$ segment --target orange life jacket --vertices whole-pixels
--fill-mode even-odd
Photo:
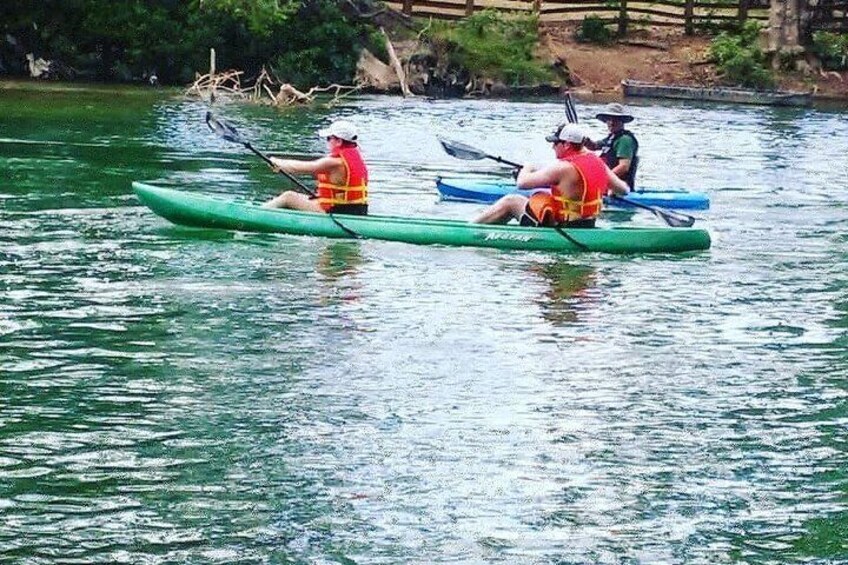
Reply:
[[[601,159],[592,153],[586,152],[577,154],[568,154],[561,159],[570,162],[575,168],[581,179],[583,187],[580,199],[571,200],[564,195],[558,186],[551,186],[551,193],[537,193],[531,196],[527,204],[541,225],[551,225],[584,219],[591,219],[596,218],[600,215],[603,195],[608,184],[607,167]]]
[[[552,196],[560,205],[560,222],[597,218],[600,214],[602,206],[602,198],[608,183],[607,167],[599,157],[592,153],[587,152],[582,154],[573,156],[569,160],[580,176],[583,184],[581,198],[572,200],[568,198],[556,187],[552,187]]]
[[[329,156],[341,158],[345,169],[344,180],[342,184],[335,184],[330,181],[330,175],[326,173],[316,173],[318,204],[327,212],[335,206],[349,204],[367,204],[368,192],[367,188],[368,182],[368,171],[357,146],[345,146],[334,148]]]

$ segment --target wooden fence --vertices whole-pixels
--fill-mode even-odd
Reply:
[[[459,19],[485,9],[491,9],[537,15],[541,22],[578,22],[590,15],[595,15],[607,23],[617,25],[620,35],[626,33],[629,25],[669,26],[683,27],[689,35],[698,27],[718,27],[731,22],[752,19],[764,22],[768,20],[769,0],[658,0],[648,1],[624,0],[399,0],[384,2],[407,15],[443,19]],[[842,4],[848,0],[839,0]]]
[[[813,32],[821,30],[836,32],[848,32],[848,0],[807,0],[805,8],[806,17],[806,26],[803,31],[808,38]]]

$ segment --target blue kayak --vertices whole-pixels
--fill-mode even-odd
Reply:
[[[438,177],[436,181],[436,186],[443,200],[483,203],[493,203],[506,194],[517,193],[528,195],[544,189],[519,190],[513,183],[505,179],[496,179],[483,177],[455,178],[444,178]],[[644,205],[683,210],[704,210],[709,208],[710,202],[709,197],[703,193],[689,192],[679,189],[645,189],[628,193],[627,198]],[[628,206],[624,202],[619,201],[615,202],[616,207]]]

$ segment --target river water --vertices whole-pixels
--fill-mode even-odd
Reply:
[[[211,136],[204,123],[205,105],[166,92],[123,89],[42,90],[0,89],[0,560],[27,563],[260,563],[848,563],[848,299],[846,116],[845,111],[640,102],[631,106],[642,150],[641,185],[705,191],[713,207],[696,215],[714,238],[710,252],[647,256],[562,255],[205,231],[174,227],[138,204],[129,187],[133,180],[260,201],[288,186],[248,151]],[[496,163],[456,161],[442,153],[434,135],[444,133],[510,159],[542,162],[552,156],[543,135],[565,115],[559,101],[449,101],[366,96],[329,109],[281,111],[229,104],[215,107],[261,150],[312,155],[324,149],[314,130],[340,116],[357,122],[372,175],[373,212],[468,219],[480,206],[437,201],[435,175],[506,174]],[[600,138],[599,104],[579,101],[580,118]],[[657,224],[654,216],[635,214],[632,223]]]

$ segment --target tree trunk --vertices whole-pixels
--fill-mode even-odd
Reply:
[[[771,0],[769,19],[769,43],[768,48],[772,51],[778,51],[785,47],[791,48],[799,44],[800,18],[800,13],[801,7],[798,0]]]
[[[770,8],[767,52],[772,56],[772,67],[776,69],[786,62],[786,58],[797,58],[805,50],[800,44],[800,39],[802,12],[804,5],[803,0],[771,0]]]

